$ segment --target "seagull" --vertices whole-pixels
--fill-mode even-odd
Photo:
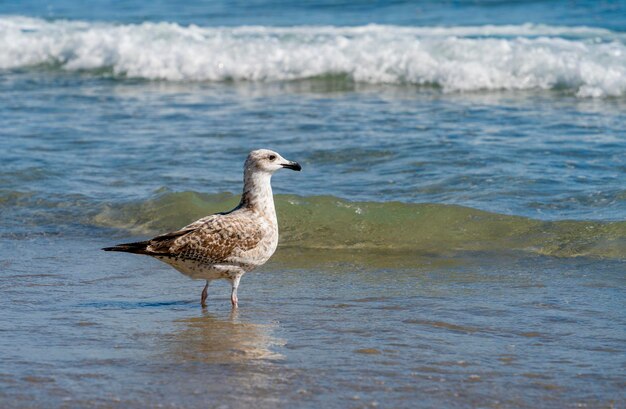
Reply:
[[[176,231],[163,234],[146,241],[120,244],[101,250],[124,252],[151,256],[164,262],[193,279],[205,279],[206,283],[201,295],[201,306],[206,308],[207,289],[211,280],[226,279],[231,282],[231,302],[234,309],[238,307],[237,291],[242,275],[264,264],[275,252],[278,242],[278,227],[271,185],[271,176],[278,170],[284,168],[301,171],[301,166],[296,162],[286,160],[278,153],[263,148],[249,153],[244,165],[244,184],[242,197],[237,207],[230,211],[206,216]]]

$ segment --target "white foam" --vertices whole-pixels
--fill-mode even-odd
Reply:
[[[9,69],[55,63],[67,70],[87,70],[110,69],[116,76],[177,81],[283,81],[338,74],[346,75],[358,82],[373,83],[438,85],[446,92],[485,90],[538,89],[567,89],[582,97],[626,96],[626,36],[622,33],[587,27],[560,27],[536,25],[461,27],[405,27],[372,25],[356,27],[295,27],[291,28],[257,27],[212,28],[164,23],[146,23],[134,25],[119,25],[70,21],[51,21],[22,17],[0,17],[0,68]]]

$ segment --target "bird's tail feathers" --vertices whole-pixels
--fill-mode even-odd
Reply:
[[[150,245],[150,241],[144,241],[140,242],[126,243],[115,245],[116,246],[102,248],[102,250],[107,251],[111,251],[126,252],[138,254],[152,254],[146,249]]]

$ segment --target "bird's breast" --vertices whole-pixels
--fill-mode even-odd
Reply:
[[[277,247],[278,241],[278,230],[274,225],[266,229],[262,238],[255,248],[251,249],[245,253],[243,258],[250,264],[252,264],[257,267],[267,262],[274,253]]]

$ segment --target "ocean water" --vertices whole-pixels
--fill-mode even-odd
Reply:
[[[32,0],[0,3],[0,407],[7,407],[229,407],[619,408],[626,407],[626,114],[626,1],[309,2],[278,1],[94,2]],[[272,261],[242,279],[239,310],[231,312],[227,283],[212,283],[207,310],[198,305],[203,283],[190,280],[163,264],[143,257],[100,252],[101,247],[174,229],[207,214],[233,208],[240,194],[242,165],[248,151],[261,147],[271,148],[302,164],[303,172],[278,172],[273,181],[282,238]]]

